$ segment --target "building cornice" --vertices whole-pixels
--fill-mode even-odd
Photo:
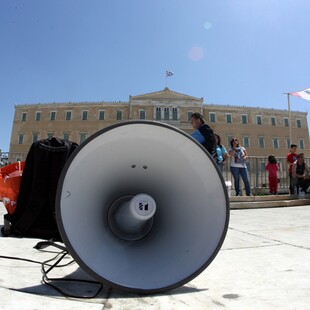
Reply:
[[[228,105],[209,103],[203,103],[203,97],[199,98],[173,91],[172,91],[167,87],[163,89],[164,90],[133,96],[129,95],[129,101],[102,101],[64,102],[36,103],[14,104],[15,108],[22,108],[26,109],[33,108],[45,108],[62,107],[66,108],[71,107],[89,107],[94,106],[101,107],[99,106],[136,105],[156,105],[160,106],[167,105],[177,105],[181,107],[185,107],[189,105],[199,106],[203,109],[213,109],[211,108],[233,111],[238,110],[251,111],[255,110],[262,111],[277,113],[288,113],[288,110],[284,109],[283,110],[279,109],[233,105]],[[303,115],[307,115],[307,112],[295,111],[291,111],[291,113]]]
[[[194,101],[198,102],[203,103],[203,98],[199,98],[180,93],[173,91],[172,91],[167,87],[163,89],[163,90],[135,96],[129,96],[129,101],[131,102],[137,100],[179,100]]]

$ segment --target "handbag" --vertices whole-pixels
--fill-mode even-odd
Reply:
[[[22,176],[23,170],[25,165],[25,161],[19,161],[0,168],[0,197],[6,209],[9,214],[13,214],[15,212],[17,199],[19,192]]]

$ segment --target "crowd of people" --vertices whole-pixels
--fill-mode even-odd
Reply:
[[[240,177],[244,184],[245,191],[247,196],[252,196],[251,189],[246,162],[248,155],[247,151],[239,142],[237,138],[232,138],[230,142],[230,147],[228,151],[222,143],[221,138],[218,134],[213,132],[212,128],[206,124],[201,114],[196,112],[191,115],[191,123],[194,129],[192,136],[195,139],[204,146],[216,162],[220,171],[222,172],[224,166],[230,158],[230,170],[233,177],[236,196],[242,196],[242,191],[240,187]],[[291,144],[289,153],[287,156],[286,160],[288,164],[289,180],[289,191],[291,195],[303,193],[308,193],[308,189],[310,185],[310,170],[305,161],[303,153],[297,154],[297,144]],[[278,172],[279,168],[276,157],[273,155],[268,156],[268,161],[265,167],[268,173],[269,189],[269,193],[273,195],[278,194]]]

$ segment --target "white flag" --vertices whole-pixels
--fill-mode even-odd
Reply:
[[[310,88],[308,88],[297,92],[293,92],[289,93],[290,95],[297,96],[301,98],[306,100],[310,100]]]
[[[166,70],[166,77],[173,76],[173,72],[169,70]]]

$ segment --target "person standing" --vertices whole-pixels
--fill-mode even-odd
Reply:
[[[293,164],[292,169],[292,174],[296,181],[295,183],[297,192],[298,195],[300,190],[306,193],[308,188],[310,184],[310,171],[304,159],[304,155],[305,154],[302,153],[298,154],[297,159]]]
[[[206,124],[201,114],[197,112],[196,112],[191,115],[191,123],[194,129],[195,129],[193,133],[192,132],[192,137],[203,145],[214,159],[216,155],[215,151],[215,147],[216,143],[214,133],[211,127]]]
[[[215,134],[216,146],[216,158],[218,166],[223,173],[223,168],[226,162],[226,161],[229,156],[225,147],[221,143],[221,139],[219,135],[217,134]]]
[[[291,195],[293,195],[295,192],[295,179],[292,174],[292,168],[293,164],[297,159],[298,154],[296,153],[297,147],[297,145],[295,144],[291,144],[289,153],[287,156],[287,162],[289,166],[289,190]]]
[[[240,181],[240,175],[244,183],[246,194],[247,196],[251,196],[251,190],[249,181],[248,177],[248,173],[246,163],[246,159],[248,158],[248,154],[245,148],[241,146],[236,138],[233,138],[230,143],[231,145],[231,149],[229,150],[229,154],[231,158],[231,160],[230,169],[234,179],[234,184],[236,195],[237,196],[241,196]]]
[[[278,183],[277,172],[279,169],[275,156],[271,155],[269,156],[268,157],[268,162],[266,166],[266,170],[268,171],[269,189],[270,194],[272,194],[276,195],[278,192]]]

